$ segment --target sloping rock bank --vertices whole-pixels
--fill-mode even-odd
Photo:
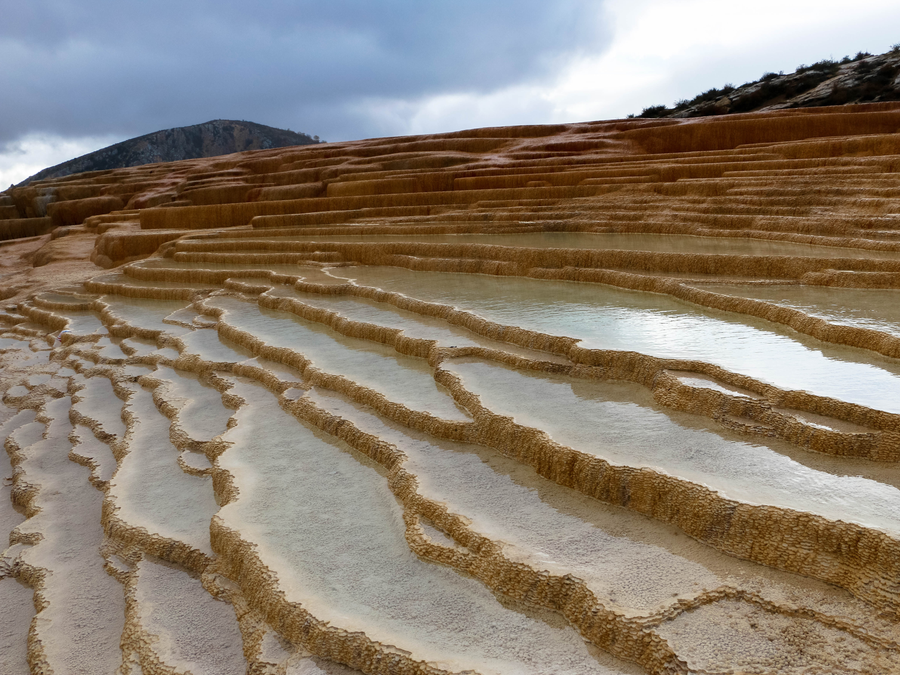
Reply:
[[[900,104],[878,104],[685,120],[632,120],[496,129],[259,151],[40,181],[4,195],[8,225],[32,223],[31,239],[8,241],[8,300],[0,315],[0,434],[7,459],[0,499],[0,527],[9,536],[0,556],[0,670],[12,673],[486,673],[874,673],[900,671],[900,126]]]

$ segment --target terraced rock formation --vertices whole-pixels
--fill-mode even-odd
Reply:
[[[272,150],[70,177],[10,191],[3,199],[33,213],[52,190],[53,233],[7,242],[0,352],[1,432],[8,460],[0,498],[0,527],[10,538],[0,560],[0,671],[12,673],[713,673],[900,673],[900,104],[882,104],[690,120],[634,120],[495,129]],[[108,213],[90,213],[97,199],[122,202]]]

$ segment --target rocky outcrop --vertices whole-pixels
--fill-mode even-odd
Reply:
[[[727,85],[720,89],[712,89],[689,100],[681,100],[673,106],[655,105],[644,109],[640,118],[685,118],[784,109],[835,106],[872,102],[900,100],[900,45],[885,54],[873,55],[860,53],[855,58],[845,57],[842,61],[824,60],[808,66],[802,65],[793,73],[766,73],[759,80],[736,87]]]

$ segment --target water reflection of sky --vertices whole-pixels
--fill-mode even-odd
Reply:
[[[797,285],[777,286],[704,285],[703,289],[715,292],[766,301],[793,308],[838,324],[857,326],[882,331],[900,337],[900,290],[866,289],[803,286]]]
[[[383,394],[389,400],[409,406],[413,409],[427,411],[441,418],[461,420],[468,419],[467,415],[457,407],[448,393],[434,381],[431,369],[425,360],[402,355],[390,347],[374,342],[341,335],[322,325],[306,321],[288,312],[260,308],[255,304],[228,297],[219,297],[209,301],[209,305],[227,310],[224,322],[241,330],[249,332],[270,346],[294,350],[310,360],[315,367],[327,373],[341,375]]]
[[[659,294],[635,292],[597,284],[432,272],[418,272],[397,268],[358,267],[334,269],[332,274],[432,302],[452,305],[478,314],[494,322],[522,327],[533,331],[576,338],[587,348],[635,351],[660,357],[706,361],[787,389],[803,390],[890,412],[900,412],[900,362],[851,349],[828,345],[763,321],[732,314],[708,312]]]
[[[674,235],[639,233],[536,232],[522,233],[476,234],[443,234],[337,235],[305,237],[301,241],[320,242],[406,242],[499,245],[522,247],[633,250],[676,253],[819,257],[830,258],[900,258],[900,251],[875,251],[741,237],[708,237],[692,235]],[[285,239],[297,240],[296,236]]]
[[[461,375],[466,387],[480,396],[482,402],[497,414],[513,416],[517,422],[546,431],[554,440],[578,450],[601,457],[614,464],[659,469],[666,473],[707,486],[732,499],[757,504],[768,504],[815,513],[834,520],[846,520],[900,534],[900,489],[859,476],[838,476],[808,467],[762,444],[727,440],[714,431],[684,427],[665,413],[629,401],[628,384],[587,382],[541,373],[523,373],[494,363],[452,361],[443,366]]]

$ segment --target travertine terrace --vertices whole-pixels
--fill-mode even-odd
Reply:
[[[0,197],[3,312],[0,316],[0,421],[5,448],[0,527],[9,537],[0,564],[0,673],[220,674],[381,673],[900,673],[900,104],[871,105],[686,120],[634,120],[491,129],[283,149],[85,174],[11,190]]]

